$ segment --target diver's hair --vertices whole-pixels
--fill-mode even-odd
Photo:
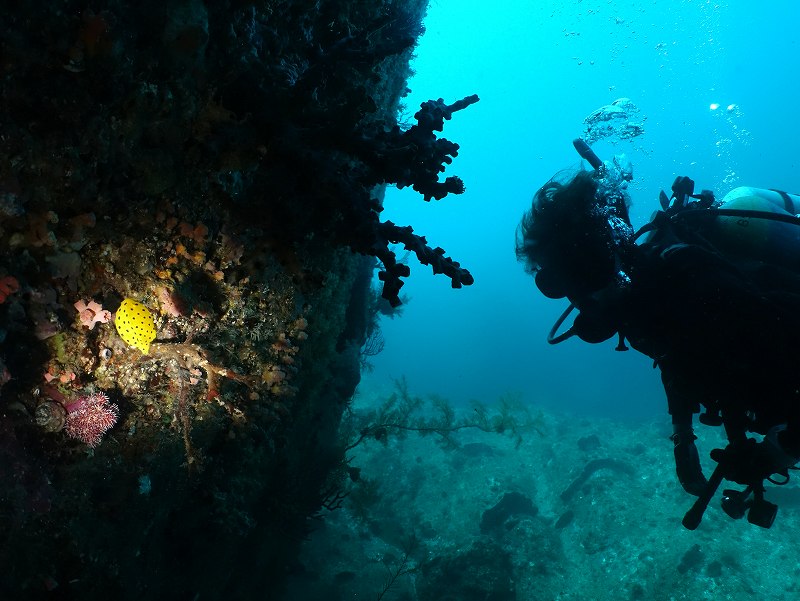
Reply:
[[[535,272],[544,264],[552,263],[552,255],[558,246],[563,246],[559,241],[567,242],[570,237],[570,233],[587,220],[587,214],[597,190],[597,185],[591,173],[581,169],[566,183],[562,183],[558,180],[563,178],[564,172],[558,174],[540,188],[534,196],[531,209],[524,213],[517,231],[516,246],[517,259],[525,263],[527,272]]]
[[[612,234],[605,216],[597,210],[596,196],[598,187],[593,172],[581,170],[565,183],[551,179],[534,196],[531,209],[525,212],[516,233],[516,258],[525,264],[526,271],[533,273],[545,267],[556,271],[570,280],[570,288],[596,289],[602,286],[614,268],[614,262]],[[563,173],[556,176],[561,180]]]

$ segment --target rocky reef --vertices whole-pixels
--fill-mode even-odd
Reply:
[[[397,115],[426,4],[423,0],[263,0],[100,2],[56,0],[23,3],[0,22],[0,395],[0,598],[27,599],[50,593],[54,598],[181,599],[279,599],[311,518],[336,504],[344,450],[336,430],[359,379],[359,355],[375,304],[369,275],[380,262],[383,298],[396,307],[408,267],[397,261],[392,245],[400,243],[457,287],[473,283],[469,272],[410,228],[380,220],[383,185],[412,186],[426,201],[464,192],[459,177],[438,178],[459,147],[437,135],[446,120],[478,99],[433,100],[420,107],[410,128],[399,127]]]

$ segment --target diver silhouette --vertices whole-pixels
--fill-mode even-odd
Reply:
[[[516,256],[535,277],[537,288],[550,299],[568,298],[570,304],[551,330],[547,341],[556,344],[574,336],[593,344],[618,336],[617,351],[631,347],[652,358],[660,372],[673,425],[674,456],[677,476],[684,489],[698,498],[682,522],[689,530],[695,528],[723,479],[746,486],[743,490],[724,490],[722,505],[727,514],[768,529],[776,518],[777,506],[764,499],[764,480],[783,485],[800,455],[800,381],[798,336],[800,332],[800,218],[800,197],[779,191],[737,187],[718,202],[708,189],[695,194],[693,181],[687,177],[676,177],[670,196],[661,191],[659,209],[649,223],[634,233],[628,214],[630,199],[626,189],[633,172],[622,156],[604,162],[579,138],[574,147],[593,168],[547,182],[536,194],[517,231]],[[693,415],[703,410],[698,419],[703,425],[724,427],[729,445],[710,453],[717,466],[708,480],[702,472],[693,429]],[[571,326],[559,335],[558,331],[574,309],[578,312]]]

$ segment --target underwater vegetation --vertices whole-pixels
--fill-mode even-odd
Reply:
[[[464,191],[459,177],[438,178],[459,146],[438,136],[446,120],[478,99],[431,100],[418,109],[414,126],[400,128],[397,116],[425,6],[421,0],[371,2],[319,0],[105,2],[102,7],[72,0],[24,3],[3,18],[0,33],[0,405],[0,597],[37,598],[41,593],[125,599],[214,597],[278,599],[312,517],[337,497],[328,484],[345,457],[338,435],[341,417],[359,380],[360,357],[375,310],[370,274],[380,261],[383,300],[396,307],[408,268],[391,247],[399,243],[456,287],[473,283],[469,272],[411,228],[379,219],[384,185],[411,186],[427,201]]]
[[[290,593],[297,599],[336,598],[443,600],[623,599],[633,601],[690,600],[708,597],[745,601],[756,596],[778,600],[796,592],[797,585],[790,554],[796,530],[782,528],[767,538],[744,522],[731,520],[718,505],[710,507],[705,529],[691,532],[675,526],[683,511],[675,506],[681,495],[670,457],[663,457],[669,446],[669,424],[620,422],[540,410],[535,415],[536,427],[520,440],[468,427],[452,435],[457,445],[443,444],[440,436],[408,435],[364,440],[350,452],[353,485],[338,509],[327,515],[325,525],[314,531],[299,557],[303,570],[291,577]],[[800,519],[800,495],[795,487],[785,487],[780,502],[788,521]],[[702,431],[702,445],[719,444],[721,437],[716,431]],[[356,406],[380,406],[379,397],[356,401]]]
[[[349,407],[342,421],[342,437],[346,445],[346,451],[350,451],[368,440],[375,440],[387,445],[390,438],[403,438],[413,433],[422,436],[434,436],[443,447],[460,447],[456,436],[459,431],[469,429],[509,436],[518,447],[522,442],[523,434],[533,431],[540,433],[540,416],[532,415],[530,411],[515,395],[509,394],[502,397],[492,407],[474,400],[468,413],[458,412],[447,399],[437,396],[428,399],[410,392],[407,381],[402,379],[395,381],[395,391],[384,398],[378,406],[367,411],[354,411]]]
[[[490,404],[475,402],[469,407],[456,407],[441,397],[425,397],[412,393],[405,380],[396,380],[393,392],[366,405],[349,407],[342,422],[340,436],[347,455],[330,482],[329,496],[322,515],[327,523],[310,533],[311,541],[301,557],[302,570],[291,579],[290,595],[295,598],[441,599],[513,599],[512,562],[495,541],[479,541],[454,557],[446,545],[452,542],[435,527],[437,506],[447,506],[448,492],[431,496],[431,482],[437,482],[456,497],[462,489],[461,473],[505,458],[507,448],[515,452],[530,439],[544,436],[547,425],[541,412],[530,411],[517,395],[509,394]],[[480,533],[501,537],[508,521],[524,514],[535,516],[539,512],[528,497],[513,491],[480,518]],[[463,527],[473,516],[451,508],[447,519]],[[347,565],[355,547],[368,557]],[[435,459],[415,456],[417,448],[425,448]]]

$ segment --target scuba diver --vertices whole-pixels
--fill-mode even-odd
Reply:
[[[719,203],[708,189],[695,194],[693,180],[678,176],[672,187],[672,195],[660,194],[661,210],[636,233],[630,225],[627,185],[632,178],[631,166],[619,157],[604,162],[579,138],[573,144],[594,170],[581,170],[565,181],[550,180],[537,192],[517,231],[516,252],[542,293],[552,299],[568,298],[570,304],[551,330],[547,340],[555,345],[573,336],[594,344],[618,336],[617,350],[627,350],[627,344],[651,358],[660,370],[672,423],[676,474],[684,490],[698,498],[682,522],[689,529],[697,528],[710,501],[723,479],[746,486],[743,490],[724,490],[722,506],[728,515],[768,528],[776,518],[777,506],[764,499],[764,480],[783,485],[789,480],[788,471],[800,460],[800,379],[798,343],[800,332],[800,217],[800,196],[769,190],[737,187]],[[710,453],[717,466],[708,480],[702,472],[693,429],[693,416],[702,410],[698,421],[707,426],[724,426],[729,445]],[[573,310],[578,312],[568,330],[557,333]]]

